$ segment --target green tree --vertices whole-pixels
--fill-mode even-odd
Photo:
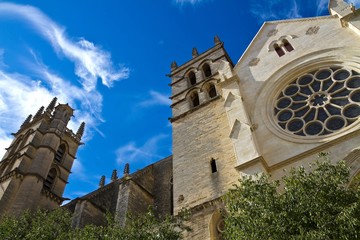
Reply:
[[[329,239],[360,239],[360,202],[359,187],[349,187],[349,168],[342,161],[335,165],[330,164],[326,155],[322,153],[316,163],[310,167],[310,171],[306,171],[303,167],[293,169],[280,181],[271,181],[267,175],[259,175],[255,178],[245,177],[224,197],[227,213],[225,217],[225,239],[237,240],[242,239]]]
[[[34,213],[26,212],[17,217],[3,217],[0,221],[0,239],[5,240],[11,240],[24,239],[28,240],[49,239],[56,239],[63,240],[68,239],[72,231],[71,226],[71,216],[69,212],[59,208],[51,212],[41,211],[40,210]]]
[[[0,240],[50,240],[54,239],[59,240],[79,239],[90,240],[110,240],[114,239],[125,240],[177,240],[182,238],[181,230],[188,229],[183,223],[188,215],[185,214],[178,217],[169,216],[161,220],[157,219],[151,209],[146,214],[139,216],[128,215],[127,224],[123,227],[109,214],[107,218],[108,222],[106,226],[100,226],[88,225],[83,228],[71,229],[71,214],[65,210],[60,208],[56,210],[48,212],[40,210],[34,213],[27,212],[17,217],[3,217],[0,221]]]

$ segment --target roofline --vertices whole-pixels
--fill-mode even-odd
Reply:
[[[222,42],[218,44],[217,44],[209,49],[188,61],[181,65],[173,69],[170,74],[167,74],[167,76],[171,77],[175,75],[184,69],[191,65],[195,62],[200,60],[200,59],[205,57],[209,55],[219,49],[223,49],[226,57],[229,61],[234,67],[234,65],[231,59],[226,51],[224,47],[224,43]]]
[[[235,68],[237,64],[238,65],[245,56],[248,51],[253,45],[258,36],[267,25],[277,24],[282,23],[296,22],[305,21],[312,21],[320,19],[324,19],[339,18],[335,15],[327,15],[325,16],[314,17],[304,18],[299,18],[283,20],[265,21],[251,41],[246,48],[235,65]]]

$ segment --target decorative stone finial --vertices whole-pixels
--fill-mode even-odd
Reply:
[[[353,13],[357,10],[356,9],[353,3],[350,3],[350,8]]]
[[[124,175],[128,175],[130,171],[129,163],[126,163],[125,166],[124,171]]]
[[[214,38],[214,44],[217,45],[221,43],[221,42],[220,38],[216,35]]]
[[[103,187],[105,184],[105,176],[103,175],[100,180],[99,184],[99,188]]]
[[[198,49],[194,48],[192,50],[192,57],[194,58],[198,56],[199,55],[197,50]]]
[[[57,100],[57,99],[55,96],[49,104],[47,108],[46,109],[47,112],[52,112],[56,104]]]
[[[32,119],[32,115],[30,114],[25,120],[20,127],[21,128],[25,126],[26,124],[30,123],[31,119]]]
[[[34,119],[38,118],[42,115],[44,110],[44,106],[40,107],[38,111],[36,113],[34,117]]]
[[[176,62],[177,61],[173,61],[171,64],[171,68],[172,70],[177,68],[178,66]]]
[[[85,122],[82,122],[79,128],[76,133],[76,136],[81,139],[81,138],[83,135],[85,126]]]
[[[118,179],[117,172],[117,171],[115,168],[112,173],[111,180],[112,181],[114,181]]]

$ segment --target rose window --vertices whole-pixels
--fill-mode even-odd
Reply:
[[[297,78],[285,87],[278,96],[275,104],[274,111],[276,121],[281,128],[296,135],[303,136],[320,136],[333,133],[350,125],[356,121],[360,114],[360,74],[356,71],[347,68],[335,67],[330,67],[317,70],[303,75]]]

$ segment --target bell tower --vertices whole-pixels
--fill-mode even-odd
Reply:
[[[214,46],[201,54],[194,48],[192,52],[192,59],[178,67],[176,62],[172,62],[170,76],[172,81],[170,85],[172,89],[172,116],[171,120],[173,131],[173,197],[174,214],[176,214],[183,208],[189,209],[192,214],[191,220],[193,231],[185,238],[194,239],[210,239],[209,223],[215,214],[221,207],[221,198],[226,192],[239,178],[239,174],[235,168],[237,164],[237,160],[231,135],[232,127],[229,123],[233,121],[233,113],[229,113],[232,103],[226,100],[232,87],[231,82],[237,86],[237,77],[233,75],[233,64],[217,35],[214,39]],[[216,217],[216,223],[211,224],[216,227],[221,219]],[[215,235],[220,234],[216,228]]]
[[[16,215],[27,209],[34,210],[38,208],[49,209],[53,209],[59,206],[64,199],[62,197],[73,163],[79,145],[81,145],[81,138],[84,132],[85,123],[82,123],[76,133],[66,127],[73,114],[73,109],[67,104],[59,104],[56,106],[57,99],[55,97],[50,103],[47,108],[41,107],[34,116],[29,115],[23,123],[17,132],[13,134],[14,139],[0,163],[0,215],[9,214]]]

